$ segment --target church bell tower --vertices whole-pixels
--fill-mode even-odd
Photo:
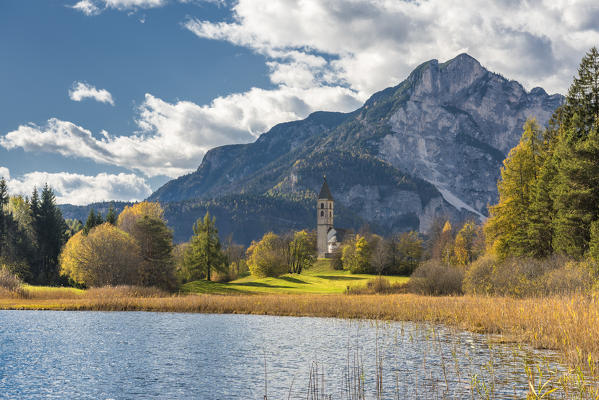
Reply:
[[[325,176],[317,201],[317,246],[318,258],[325,258],[328,252],[328,231],[333,228],[334,205],[334,201],[326,180]]]

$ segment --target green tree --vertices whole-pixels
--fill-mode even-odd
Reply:
[[[251,274],[257,277],[275,277],[284,274],[287,270],[287,261],[284,254],[284,249],[285,245],[279,236],[271,232],[267,232],[260,241],[251,244],[247,251],[247,263]]]
[[[46,184],[43,189],[41,195],[41,199],[37,199],[37,190],[34,189],[31,204],[33,223],[36,235],[38,250],[37,256],[34,265],[34,278],[38,284],[54,284],[59,283],[58,264],[58,260],[62,247],[66,241],[66,237],[65,233],[67,230],[61,211],[56,205],[54,193],[50,187]]]
[[[594,46],[582,59],[578,72],[568,92],[565,103],[559,113],[559,128],[556,148],[553,156],[557,172],[552,192],[554,201],[555,217],[553,221],[553,248],[557,252],[579,258],[588,250],[590,235],[590,224],[597,219],[599,208],[599,139],[598,134],[599,102],[599,53]]]
[[[4,215],[5,239],[3,243],[2,254],[1,258],[6,267],[23,280],[27,282],[32,283],[31,265],[35,262],[37,255],[37,244],[30,207],[26,200],[19,196],[13,196],[9,198],[8,203],[4,208]]]
[[[344,269],[348,270],[353,273],[370,273],[372,269],[370,264],[372,251],[369,243],[365,236],[358,234],[353,241],[344,246],[342,253],[342,258]]]
[[[198,219],[193,227],[194,234],[191,239],[185,257],[184,262],[187,276],[189,280],[195,280],[202,279],[211,280],[211,271],[225,271],[228,262],[222,249],[216,226],[216,219],[211,217],[207,211],[203,219]]]
[[[314,264],[316,257],[315,258],[316,248],[316,240],[315,235],[304,230],[294,232],[293,238],[288,245],[288,252],[289,256],[288,263],[288,272],[290,273],[301,274],[302,270],[310,268]]]
[[[405,275],[410,275],[418,266],[423,256],[424,251],[423,242],[418,233],[414,231],[404,232],[397,237],[396,248],[396,266],[393,271],[393,273]]]
[[[540,168],[537,179],[532,190],[532,197],[527,222],[527,231],[529,255],[538,258],[542,258],[550,256],[553,252],[552,239],[553,241],[553,222],[555,215],[555,211],[553,201],[551,194],[557,172],[553,157],[549,153]]]
[[[557,148],[556,155],[559,165],[554,193],[556,213],[553,226],[554,230],[553,246],[556,251],[578,258],[582,257],[588,249],[588,245],[590,238],[590,224],[598,218],[599,204],[599,138],[598,127],[596,123],[584,138],[576,138],[572,127],[565,132],[572,140],[565,139]],[[574,118],[574,126],[579,118]]]
[[[105,220],[112,225],[115,226],[117,225],[117,217],[116,212],[113,206],[111,205],[107,213]]]
[[[95,227],[100,225],[104,223],[104,219],[100,213],[96,213],[94,209],[92,208],[89,213],[84,226],[83,227],[83,234],[86,235]]]
[[[129,207],[125,207],[117,219],[118,228],[130,234],[139,244],[143,261],[138,270],[138,284],[145,286],[155,286],[170,290],[176,286],[175,268],[173,256],[173,250],[172,231],[167,227],[166,222],[163,218],[163,210],[158,202],[142,202]]]
[[[133,226],[131,234],[136,240],[140,247],[141,255],[143,261],[138,268],[137,277],[137,283],[142,286],[156,286],[170,291],[176,287],[175,269],[173,255],[173,250],[172,231],[168,228],[163,220],[152,216],[145,215],[137,220]]]

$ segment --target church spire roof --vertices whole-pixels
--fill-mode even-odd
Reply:
[[[333,199],[331,192],[327,183],[326,176],[322,178],[324,181],[318,197],[319,200],[323,199],[330,200],[332,201]]]

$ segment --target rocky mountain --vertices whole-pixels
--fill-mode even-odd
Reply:
[[[240,227],[253,218],[263,222],[251,236],[258,236],[265,229],[282,230],[301,227],[313,228],[312,202],[325,174],[340,209],[336,223],[352,225],[367,223],[383,233],[413,229],[426,232],[435,217],[440,216],[461,219],[469,217],[484,218],[487,214],[487,205],[497,201],[496,185],[503,159],[519,140],[526,117],[534,117],[544,126],[555,109],[563,103],[563,95],[549,95],[539,87],[528,92],[518,82],[509,80],[484,68],[478,61],[464,53],[447,62],[429,61],[416,68],[404,82],[375,94],[359,109],[350,113],[315,112],[303,120],[279,124],[250,144],[222,146],[207,153],[197,171],[169,182],[155,192],[149,199],[168,203],[170,209],[196,207],[199,215],[207,209],[207,202],[216,203],[232,196],[278,199],[288,207],[290,201],[305,210],[283,219],[274,202],[271,209],[229,210],[222,216],[237,217]],[[225,229],[243,237],[241,228]],[[184,230],[191,232],[191,219]]]

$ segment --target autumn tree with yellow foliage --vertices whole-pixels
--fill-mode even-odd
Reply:
[[[491,249],[501,260],[509,256],[524,256],[530,253],[530,243],[528,239],[529,222],[531,211],[531,206],[539,168],[542,156],[541,151],[542,133],[540,128],[534,119],[528,119],[524,126],[524,132],[518,145],[511,150],[504,162],[501,171],[501,178],[498,184],[499,203],[489,208],[490,216],[485,226],[485,233],[489,241]]]
[[[172,233],[162,218],[164,212],[158,203],[143,202],[125,208],[118,218],[118,227],[108,223],[93,227],[87,234],[83,231],[77,233],[68,241],[60,257],[61,274],[70,278],[76,283],[87,286],[130,284],[145,286],[155,286],[167,289],[174,289],[176,283],[174,271]]]
[[[108,223],[93,228],[86,236],[82,231],[75,234],[66,244],[60,257],[60,274],[68,277],[78,284],[92,287],[109,285],[138,284],[138,268],[142,260],[139,246],[133,237]]]

